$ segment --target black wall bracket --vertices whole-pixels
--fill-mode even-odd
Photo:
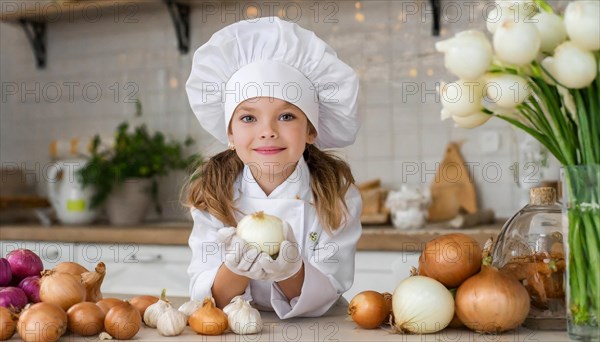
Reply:
[[[433,20],[432,35],[436,37],[440,35],[441,21],[441,0],[429,0],[430,3],[432,7],[433,16]]]
[[[47,55],[46,51],[47,41],[47,24],[44,22],[36,22],[24,19],[20,19],[19,22],[23,29],[32,48],[36,61],[38,69],[44,69],[46,65],[46,59]]]
[[[189,52],[190,40],[190,14],[191,10],[190,5],[178,3],[174,0],[163,0],[167,6],[173,22],[175,29],[178,41],[178,48],[181,54],[185,54]]]

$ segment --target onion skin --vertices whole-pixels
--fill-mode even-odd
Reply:
[[[80,336],[89,336],[96,335],[103,331],[105,315],[102,309],[94,303],[88,302],[82,302],[71,306],[67,312],[68,320],[68,330]]]
[[[28,304],[28,300],[27,296],[23,290],[17,287],[5,287],[0,289],[0,307],[13,308],[17,311],[21,309]]]
[[[419,258],[419,263],[418,274],[432,278],[438,281],[448,288],[456,288],[471,276],[475,274],[479,271],[482,260],[482,250],[478,242],[472,238],[464,234],[457,233],[440,236],[428,242],[422,252]]]
[[[9,309],[0,306],[0,341],[4,341],[9,339],[13,336],[16,329],[16,318]]]
[[[140,314],[141,317],[143,317],[144,313],[148,306],[149,306],[157,302],[159,299],[158,297],[149,295],[140,295],[142,296],[138,296],[131,298],[129,302],[136,308]]]
[[[30,303],[37,303],[41,301],[39,296],[40,290],[40,276],[30,276],[25,278],[19,283],[18,287],[22,289],[27,296]]]
[[[471,330],[484,333],[497,333],[513,329],[522,324],[528,315],[530,307],[530,298],[524,286],[516,280],[502,273],[492,266],[483,265],[480,273],[468,279],[456,290],[456,313],[461,322]]]
[[[104,298],[95,303],[97,304],[96,305],[100,307],[105,315],[106,315],[111,308],[117,305],[121,305],[124,301],[120,299],[114,298]]]
[[[17,284],[23,279],[29,276],[36,275],[40,275],[40,273],[43,269],[43,265],[42,261],[39,256],[32,251],[27,249],[18,249],[12,251],[7,254],[6,258],[9,262],[11,267],[12,277],[13,282]]]
[[[101,291],[101,286],[106,273],[106,268],[104,262],[99,262],[95,268],[95,270],[91,272],[85,272],[81,274],[82,282],[86,290],[86,301],[95,303],[103,298]]]
[[[84,273],[89,271],[83,266],[75,262],[62,262],[52,269],[52,271],[63,273],[66,273],[74,275],[80,275]]]
[[[215,306],[214,299],[211,297],[206,297],[203,302],[203,305],[190,316],[188,320],[189,325],[196,333],[204,335],[221,335],[228,329],[228,319],[225,313],[220,309]]]
[[[65,332],[67,328],[67,315],[60,307],[54,304],[41,302],[33,305],[22,312],[17,323],[17,329],[21,338],[26,342],[39,342],[37,341],[52,342],[57,341]]]
[[[6,286],[11,283],[12,277],[12,273],[10,264],[6,258],[0,258],[0,287]]]
[[[377,328],[384,323],[385,319],[389,317],[390,310],[387,301],[381,293],[374,291],[363,291],[354,297],[349,304],[348,313],[356,324],[365,329],[373,329]]]
[[[44,302],[56,304],[64,310],[68,310],[72,306],[85,300],[86,294],[86,290],[83,284],[80,276],[70,274],[51,271],[44,271],[40,283],[40,299]]]
[[[104,327],[106,332],[116,339],[123,340],[127,340],[133,338],[137,333],[140,330],[142,321],[138,311],[128,302],[124,301],[122,304],[116,305],[109,310],[104,320]]]

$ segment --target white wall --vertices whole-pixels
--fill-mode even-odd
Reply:
[[[197,140],[197,149],[204,154],[211,154],[224,148],[200,128],[188,105],[184,87],[190,68],[193,51],[219,29],[244,17],[244,2],[215,2],[203,3],[227,7],[208,15],[200,5],[193,8],[191,23],[192,51],[186,55],[179,54],[169,13],[161,5],[146,9],[138,4],[118,16],[112,11],[106,11],[96,20],[92,11],[90,17],[50,23],[48,27],[48,57],[46,70],[36,70],[31,50],[21,29],[13,24],[0,23],[0,76],[3,87],[0,114],[0,162],[4,165],[24,164],[37,179],[43,180],[43,169],[50,161],[48,146],[55,139],[87,138],[96,133],[110,137],[120,121],[129,120],[133,123],[146,122],[151,129],[159,129],[182,140],[187,133]],[[287,17],[293,20],[302,8],[298,24],[314,31],[337,51],[340,57],[358,72],[361,79],[360,110],[363,125],[355,145],[340,152],[349,159],[358,182],[380,177],[386,186],[396,187],[403,183],[425,186],[432,181],[436,163],[441,160],[446,144],[453,140],[464,140],[462,152],[466,161],[476,163],[474,177],[482,206],[494,208],[499,216],[509,216],[519,208],[520,191],[509,168],[517,159],[517,134],[503,122],[493,119],[479,129],[469,130],[454,128],[452,122],[439,120],[440,103],[435,94],[436,83],[455,80],[444,70],[442,55],[435,52],[434,43],[465,29],[485,27],[482,14],[487,2],[481,1],[471,17],[462,2],[442,2],[444,9],[442,37],[430,35],[432,16],[429,10],[423,11],[428,1],[361,1],[362,8],[357,10],[353,1],[308,2],[270,2],[277,9],[288,8]],[[161,189],[166,218],[182,218],[177,202],[181,173],[163,180]],[[125,101],[128,90],[123,87],[130,82],[139,87],[138,95],[144,106],[144,117],[133,120],[134,105]],[[488,134],[497,135],[501,141],[497,151],[484,153],[482,149]],[[418,175],[406,175],[406,165],[417,165]],[[4,90],[8,84],[17,85],[17,94],[11,95]],[[406,94],[406,86],[419,85],[415,95]],[[58,102],[52,103],[57,87],[63,93]],[[75,82],[73,99],[69,99],[69,82]],[[97,102],[92,101],[97,87],[103,91]],[[268,14],[268,5],[261,2],[262,15]],[[364,23],[354,18],[359,11],[365,17]],[[115,100],[115,83],[120,87],[120,96]],[[45,184],[39,183],[40,192],[44,193]],[[565,0],[553,4],[564,7]],[[88,98],[83,94],[86,85]]]

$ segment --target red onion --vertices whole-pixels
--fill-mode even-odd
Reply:
[[[5,286],[9,284],[12,278],[12,273],[11,269],[10,264],[7,259],[3,258],[0,258],[0,287]]]
[[[42,261],[39,256],[30,250],[26,249],[18,249],[14,250],[7,254],[7,259],[11,266],[12,276],[17,282],[29,276],[40,275],[40,273],[43,269],[43,265]]]
[[[36,303],[40,302],[40,276],[36,275],[27,277],[20,282],[18,287],[24,291],[28,298],[29,302]]]
[[[14,307],[17,311],[21,309],[26,305],[27,305],[28,301],[27,297],[25,293],[22,289],[15,287],[5,287],[0,289],[0,306],[8,308]]]

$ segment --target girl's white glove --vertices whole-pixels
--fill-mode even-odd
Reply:
[[[259,260],[257,262],[265,273],[265,279],[277,282],[287,279],[299,272],[302,266],[302,259],[298,243],[297,243],[292,230],[288,223],[286,221],[284,226],[286,239],[280,245],[279,253],[276,259],[274,260],[265,253],[259,256]]]
[[[266,274],[259,262],[261,255],[268,257],[265,253],[261,252],[258,247],[248,243],[243,239],[236,235],[236,231],[234,227],[226,227],[218,230],[218,240],[222,245],[222,250],[225,254],[225,259],[224,263],[227,268],[234,273],[251,279],[262,280],[266,279]]]

